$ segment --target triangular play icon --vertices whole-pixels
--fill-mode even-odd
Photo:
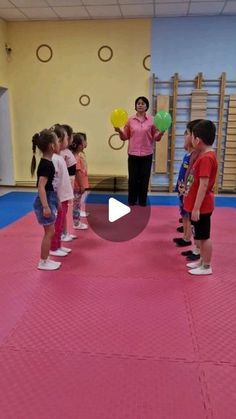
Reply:
[[[109,222],[113,222],[123,217],[131,212],[131,208],[126,205],[122,203],[114,198],[109,198],[109,210],[108,214]]]

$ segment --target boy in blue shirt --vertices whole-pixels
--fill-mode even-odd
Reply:
[[[183,203],[183,199],[185,191],[186,175],[189,171],[190,164],[193,165],[193,160],[195,161],[197,157],[195,154],[194,149],[192,143],[192,133],[194,126],[201,120],[199,119],[191,121],[187,125],[186,130],[184,134],[184,148],[187,152],[184,156],[180,168],[176,186],[175,191],[178,192],[179,200],[179,204],[180,214],[183,220],[183,238],[174,238],[173,240],[176,244],[176,246],[181,247],[189,246],[193,243],[191,242],[192,232],[192,228],[188,212],[184,210]],[[195,252],[197,257],[193,259],[196,260],[198,257],[198,252],[195,248],[194,251],[189,251],[187,256],[186,251],[185,253],[186,257]]]

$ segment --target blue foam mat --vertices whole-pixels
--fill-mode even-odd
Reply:
[[[10,192],[0,197],[0,229],[10,224],[32,211],[32,207],[33,203],[36,193],[30,192]]]

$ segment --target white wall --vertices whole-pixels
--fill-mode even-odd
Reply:
[[[10,124],[9,97],[8,90],[0,87],[0,185],[15,185],[13,163],[11,129]]]

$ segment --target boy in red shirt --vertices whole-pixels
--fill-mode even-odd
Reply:
[[[184,199],[184,207],[191,215],[191,222],[194,228],[194,238],[199,241],[201,260],[187,264],[187,267],[190,268],[189,273],[195,275],[207,275],[212,274],[211,262],[212,250],[212,243],[210,237],[210,233],[211,215],[214,209],[214,194],[213,189],[216,178],[217,168],[217,164],[216,155],[212,147],[215,139],[216,128],[213,122],[208,120],[201,120],[193,129],[193,134],[192,139],[193,147],[200,152],[199,156],[193,165],[188,177],[187,182],[186,195]]]

